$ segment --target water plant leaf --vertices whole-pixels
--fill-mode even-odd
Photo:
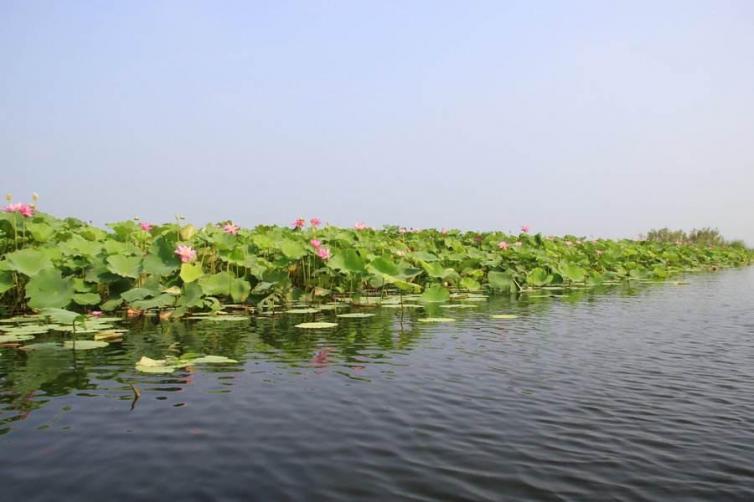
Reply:
[[[424,302],[439,303],[448,301],[450,297],[450,294],[448,290],[442,286],[438,285],[433,285],[425,290],[420,299]]]
[[[505,292],[511,291],[515,285],[513,281],[512,273],[508,271],[503,272],[499,271],[490,271],[487,275],[488,283],[491,288],[496,291]]]
[[[98,305],[101,301],[101,296],[97,293],[75,293],[73,296],[73,300],[76,304],[81,305]]]
[[[299,308],[295,309],[290,309],[285,311],[285,313],[290,314],[313,314],[317,313],[321,311],[321,309],[317,308]]]
[[[135,256],[114,255],[107,257],[107,267],[110,272],[123,277],[134,278],[138,278],[140,272],[142,260],[140,257]]]
[[[31,277],[43,270],[53,268],[49,253],[38,249],[27,248],[9,253],[5,257],[10,269]]]
[[[527,284],[534,286],[542,286],[547,284],[552,281],[552,276],[547,273],[542,267],[536,267],[527,273],[526,280]]]
[[[109,343],[103,341],[95,340],[84,340],[72,341],[68,340],[63,342],[63,348],[67,349],[80,350],[90,350],[107,347]]]
[[[296,324],[295,327],[305,329],[319,329],[332,328],[337,326],[337,323],[327,322],[309,322],[305,323]]]
[[[136,363],[135,368],[139,371],[145,373],[154,373],[156,374],[171,373],[180,367],[169,363],[167,360],[156,360],[144,356]]]
[[[0,336],[0,343],[4,343],[24,341],[30,340],[34,338],[33,334],[4,334]]]
[[[210,355],[198,357],[189,360],[191,364],[227,364],[238,363],[238,361],[224,356]]]
[[[199,263],[182,263],[180,270],[180,277],[184,283],[190,283],[197,280],[204,275],[201,264]]]
[[[493,319],[514,319],[518,318],[518,316],[513,314],[495,314],[490,317]]]
[[[426,323],[447,323],[454,322],[457,320],[453,318],[435,317],[428,317],[426,318],[422,318],[418,319],[419,322]]]
[[[358,312],[356,313],[351,313],[337,314],[337,317],[342,318],[364,318],[373,317],[374,315],[375,314]]]
[[[30,307],[38,309],[50,307],[56,308],[61,308],[67,306],[72,300],[74,293],[74,288],[72,279],[68,278],[63,278],[61,272],[56,269],[45,269],[40,271],[30,279],[26,287],[26,296],[30,299],[28,303]]]

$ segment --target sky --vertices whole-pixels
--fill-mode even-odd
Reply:
[[[513,231],[528,223],[534,232],[600,237],[635,237],[651,228],[718,227],[727,238],[754,239],[754,1],[672,1],[390,1],[74,1],[0,0],[0,190],[23,202],[38,192],[40,209],[61,216],[75,216],[99,224],[136,217],[155,222],[173,221],[177,213],[197,224],[230,219],[242,225],[287,224],[300,215],[349,226],[355,223]]]

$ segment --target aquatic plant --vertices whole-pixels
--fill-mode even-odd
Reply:
[[[677,243],[664,237],[639,240],[587,240],[578,236],[548,237],[532,233],[526,224],[517,236],[498,231],[480,232],[428,229],[418,230],[390,225],[378,231],[358,222],[353,228],[323,227],[320,218],[297,218],[290,227],[264,225],[244,230],[229,221],[197,228],[178,217],[174,223],[156,224],[131,220],[114,223],[103,229],[73,218],[57,218],[29,205],[30,211],[8,201],[11,209],[0,213],[0,309],[8,313],[48,308],[67,308],[82,311],[128,309],[132,316],[148,310],[168,311],[164,318],[205,310],[216,311],[228,303],[264,311],[297,300],[318,304],[337,298],[351,298],[357,302],[366,295],[421,294],[422,302],[444,302],[455,291],[513,294],[545,287],[581,288],[620,282],[660,280],[681,274],[749,264],[754,254],[739,243],[732,245],[706,231],[693,232]]]

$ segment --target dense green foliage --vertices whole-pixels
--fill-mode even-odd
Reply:
[[[259,226],[253,229],[239,229],[228,222],[199,229],[179,223],[152,225],[129,220],[108,225],[108,231],[71,218],[61,219],[39,212],[29,215],[8,211],[0,214],[0,303],[6,312],[45,308],[111,311],[127,307],[134,310],[169,309],[179,316],[193,310],[217,310],[227,303],[250,305],[262,311],[295,299],[317,302],[340,296],[356,297],[371,292],[396,291],[421,294],[426,301],[443,301],[451,290],[504,292],[513,294],[520,290],[550,285],[589,286],[620,281],[663,279],[682,272],[699,271],[750,264],[752,251],[720,242],[698,244],[660,239],[639,241],[586,240],[572,236],[550,237],[539,235],[427,230],[409,231],[394,226],[381,229],[304,226],[301,220],[298,228]]]

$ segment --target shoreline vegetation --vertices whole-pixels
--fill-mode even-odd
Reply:
[[[293,304],[322,304],[344,299],[358,306],[389,297],[392,302],[410,298],[428,302],[445,302],[453,295],[510,294],[546,288],[584,288],[635,281],[659,281],[684,273],[750,265],[754,254],[740,242],[726,242],[716,230],[705,229],[688,233],[666,229],[650,231],[642,240],[586,239],[569,235],[557,237],[534,233],[525,224],[518,234],[429,229],[415,230],[389,225],[378,231],[358,222],[352,229],[325,225],[317,218],[298,219],[289,227],[262,225],[247,230],[227,221],[198,228],[177,218],[177,222],[158,225],[135,219],[113,223],[102,229],[74,218],[59,218],[36,210],[36,196],[31,204],[9,203],[0,215],[0,317],[53,308],[92,313],[126,311],[131,317],[158,310],[161,319],[177,318],[201,312],[218,312],[226,308],[264,313]]]

